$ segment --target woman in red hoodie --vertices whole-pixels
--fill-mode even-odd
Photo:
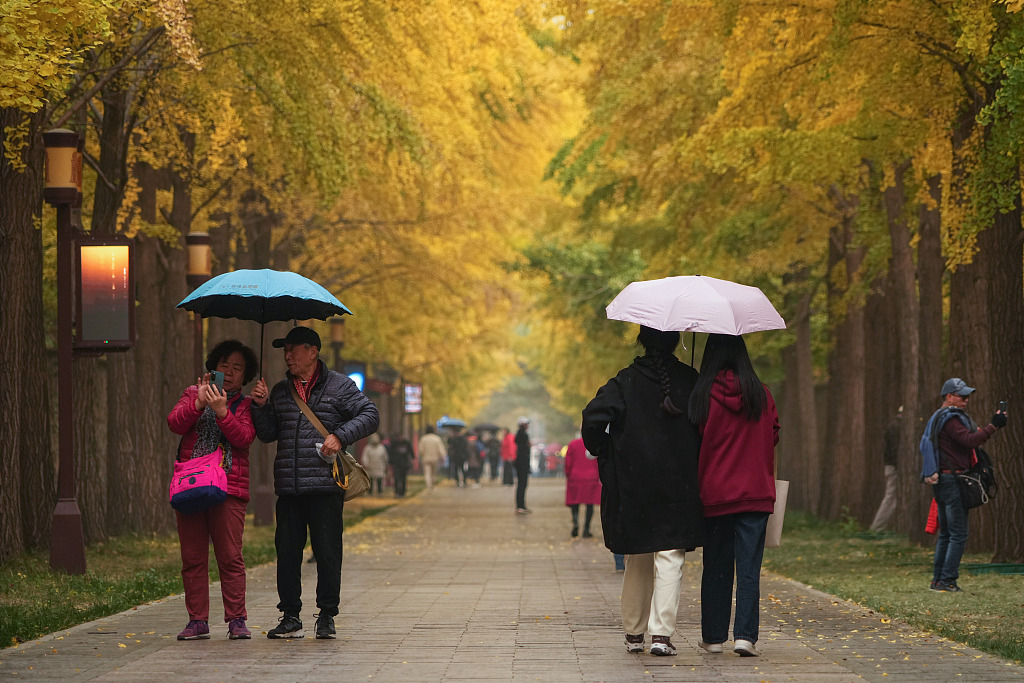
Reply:
[[[757,377],[741,336],[710,334],[705,348],[700,374],[689,403],[689,418],[699,426],[702,438],[698,469],[699,486],[706,526],[702,583],[702,637],[699,645],[710,653],[721,653],[728,636],[734,576],[736,584],[736,612],[733,630],[735,652],[743,656],[757,656],[758,621],[760,588],[759,581],[767,520],[774,507],[774,448],[778,441],[778,415],[772,395]]]

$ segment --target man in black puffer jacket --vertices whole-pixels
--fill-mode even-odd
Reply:
[[[264,442],[279,442],[274,467],[277,527],[276,532],[278,608],[284,613],[278,626],[268,632],[268,639],[304,637],[301,619],[301,567],[307,527],[317,565],[316,605],[319,609],[315,629],[317,638],[336,638],[333,616],[338,615],[340,600],[344,492],[334,480],[332,465],[317,453],[317,444],[322,443],[321,452],[329,459],[345,448],[375,432],[380,421],[377,409],[348,376],[329,370],[319,358],[321,339],[313,329],[295,326],[285,337],[274,341],[272,346],[283,349],[288,370],[287,377],[269,391],[262,377],[252,391],[252,413],[257,436]],[[290,383],[330,434],[326,440],[305,416],[292,396]]]

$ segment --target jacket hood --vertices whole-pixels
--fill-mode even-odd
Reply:
[[[730,411],[737,414],[741,413],[743,409],[742,402],[742,396],[738,380],[732,370],[726,369],[718,374],[715,378],[712,386],[711,395],[712,399]]]
[[[660,380],[654,365],[653,359],[649,356],[637,356],[631,365],[646,378],[660,385]],[[673,355],[669,355],[664,356],[666,370],[672,367],[680,361]]]

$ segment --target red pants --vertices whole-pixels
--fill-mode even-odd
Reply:
[[[176,512],[177,524],[182,560],[182,573],[185,595],[185,601],[190,620],[209,621],[210,604],[208,563],[210,542],[212,541],[219,570],[224,608],[224,622],[247,617],[245,605],[246,577],[242,551],[242,540],[247,503],[238,497],[228,496],[223,503],[204,511],[186,515]]]

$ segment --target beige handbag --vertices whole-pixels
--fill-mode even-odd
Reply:
[[[773,513],[769,517],[767,523],[765,546],[767,548],[776,548],[780,546],[789,486],[789,481],[776,479],[775,481],[776,497],[775,505]]]
[[[371,481],[366,471],[353,455],[346,450],[342,450],[335,456],[333,464],[333,476],[335,481],[345,492],[345,500],[351,500],[365,493],[370,489]],[[293,383],[289,382],[291,396],[305,416],[313,425],[322,436],[326,439],[330,434],[306,403],[299,395]],[[339,472],[339,460],[343,473]]]

